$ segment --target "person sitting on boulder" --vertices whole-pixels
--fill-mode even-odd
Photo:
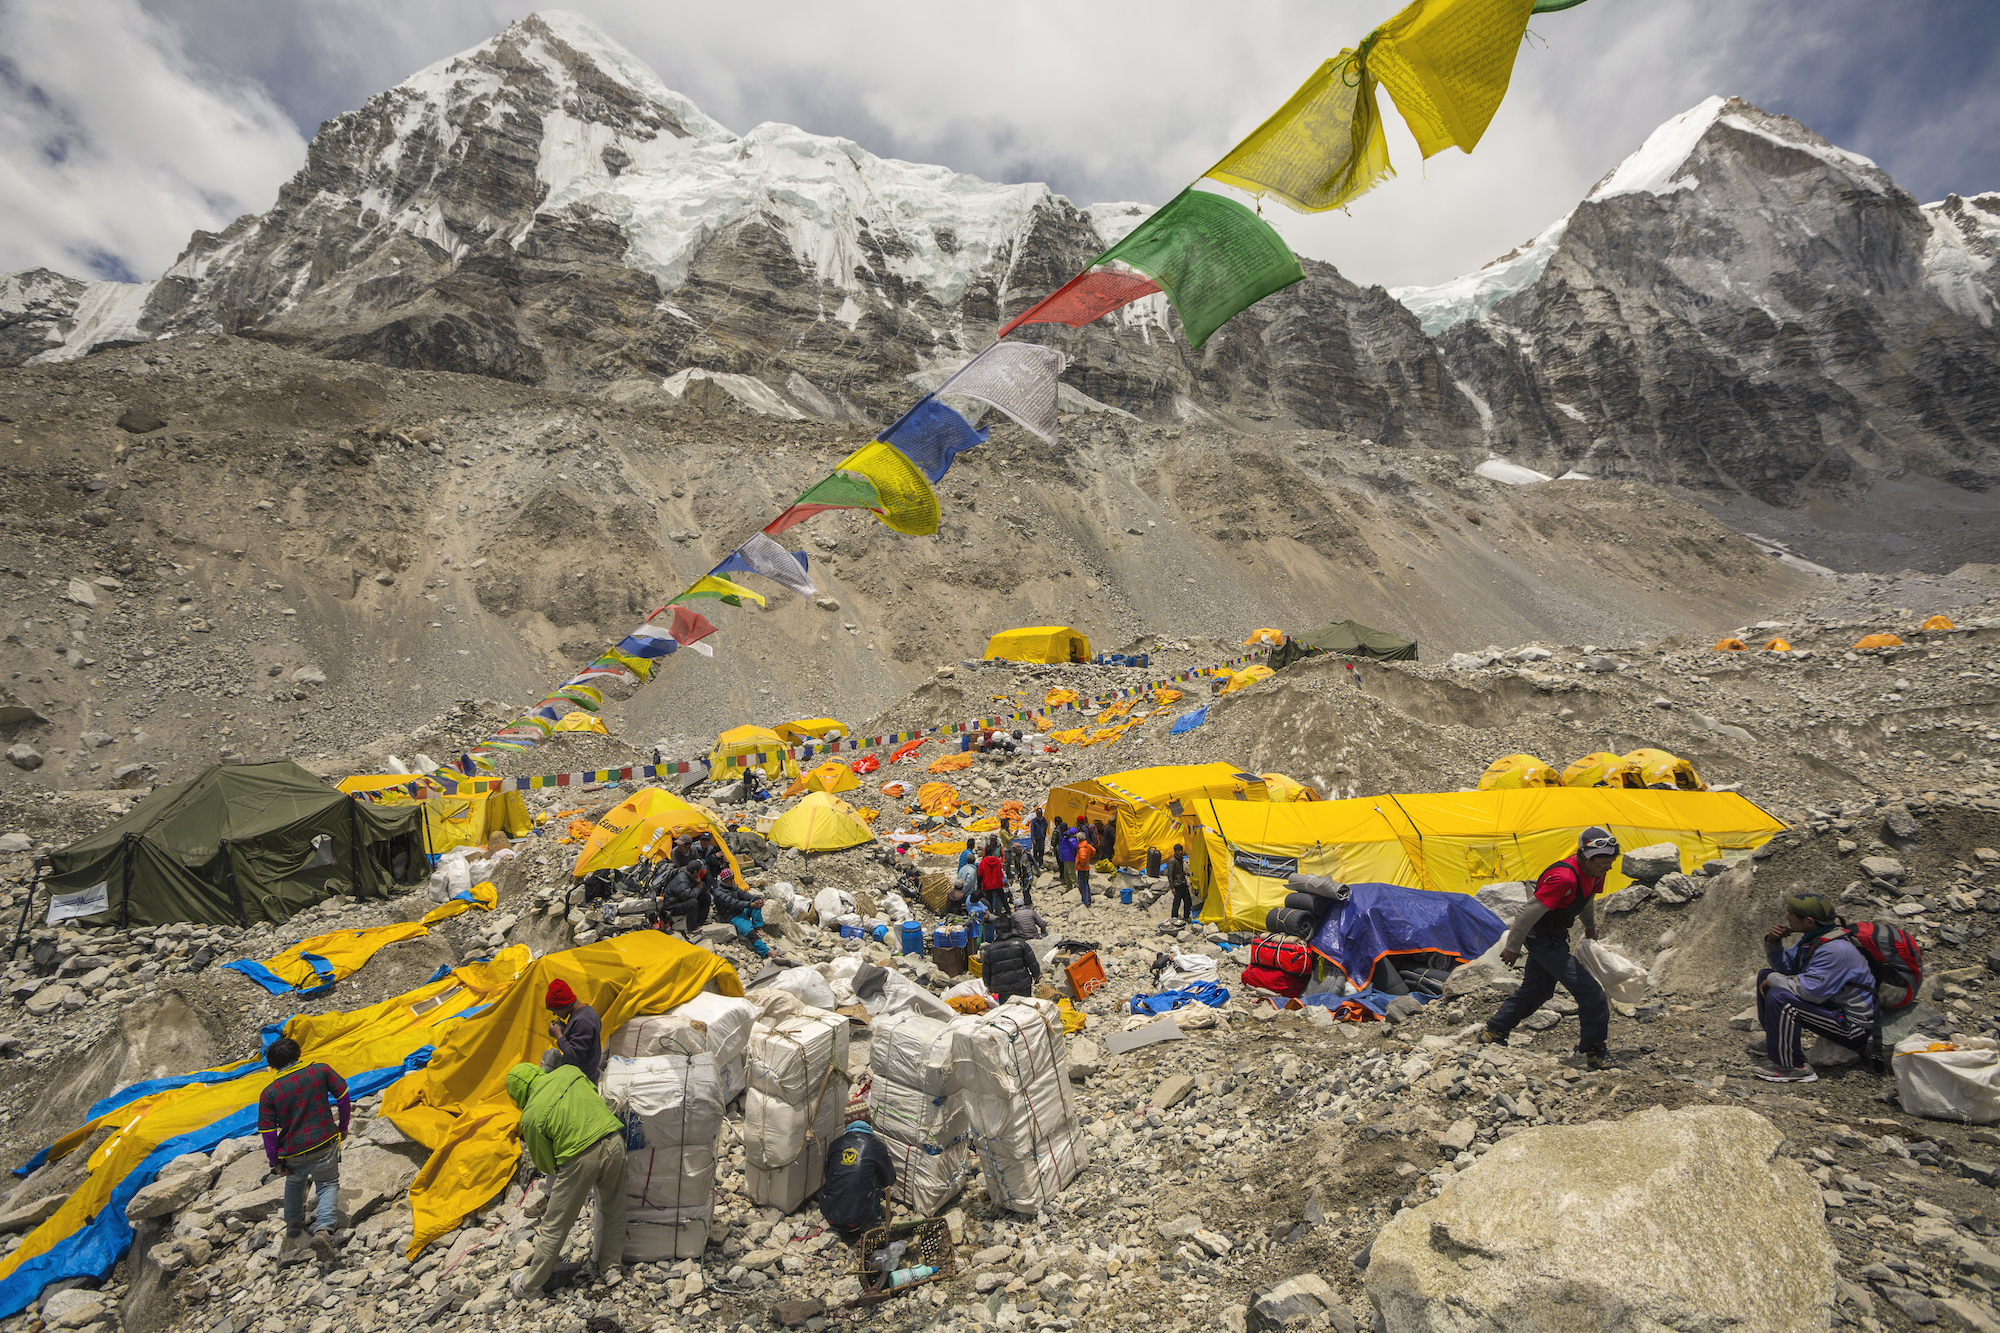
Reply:
[[[1481,1044],[1504,1043],[1515,1027],[1551,999],[1559,983],[1578,1005],[1581,1034],[1578,1046],[1590,1070],[1608,1066],[1609,1001],[1601,985],[1570,952],[1571,925],[1581,916],[1586,939],[1596,940],[1595,901],[1619,851],[1618,841],[1606,828],[1594,826],[1579,834],[1578,852],[1546,868],[1537,879],[1533,896],[1511,923],[1500,956],[1509,967],[1520,957],[1525,942],[1527,957],[1519,987],[1501,1005],[1479,1035]]]
[[[1786,898],[1786,918],[1766,931],[1765,950],[1769,966],[1758,974],[1758,1014],[1766,1038],[1761,1048],[1767,1058],[1753,1067],[1752,1073],[1763,1081],[1797,1083],[1816,1082],[1817,1074],[1803,1059],[1803,1030],[1810,1029],[1858,1052],[1866,1045],[1875,1024],[1876,981],[1865,957],[1848,936],[1830,901],[1825,896],[1800,894]],[[1782,942],[1792,934],[1800,935],[1799,942],[1787,950]]]
[[[735,929],[739,938],[760,958],[768,957],[771,947],[757,934],[765,925],[761,911],[764,899],[739,888],[735,883],[733,873],[725,870],[713,891],[714,903],[722,918],[728,920]]]

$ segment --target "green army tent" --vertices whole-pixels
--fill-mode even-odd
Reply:
[[[1418,647],[1416,643],[1399,639],[1388,633],[1368,627],[1352,620],[1345,620],[1301,636],[1301,641],[1308,647],[1324,652],[1383,660],[1418,660]]]
[[[288,760],[211,767],[189,782],[160,786],[117,823],[52,855],[49,922],[73,921],[85,926],[141,926],[185,922],[246,925],[257,921],[285,922],[296,912],[336,894],[385,899],[396,885],[419,882],[429,871],[419,806],[383,806],[356,800]]]

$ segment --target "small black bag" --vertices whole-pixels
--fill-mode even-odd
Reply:
[[[1267,914],[1265,928],[1267,932],[1289,935],[1301,939],[1309,939],[1313,933],[1317,923],[1314,913],[1285,907],[1271,909]]]

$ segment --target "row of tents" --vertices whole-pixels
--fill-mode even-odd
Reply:
[[[1476,788],[1481,791],[1563,787],[1641,789],[1700,792],[1709,790],[1689,761],[1660,749],[1642,748],[1623,755],[1606,752],[1587,753],[1558,773],[1553,767],[1532,754],[1516,753],[1497,758],[1482,774]]]

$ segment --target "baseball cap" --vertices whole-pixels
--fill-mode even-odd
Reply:
[[[1608,855],[1616,855],[1620,849],[1618,841],[1609,830],[1601,826],[1593,826],[1583,830],[1579,836],[1578,847],[1579,853],[1585,857]]]

